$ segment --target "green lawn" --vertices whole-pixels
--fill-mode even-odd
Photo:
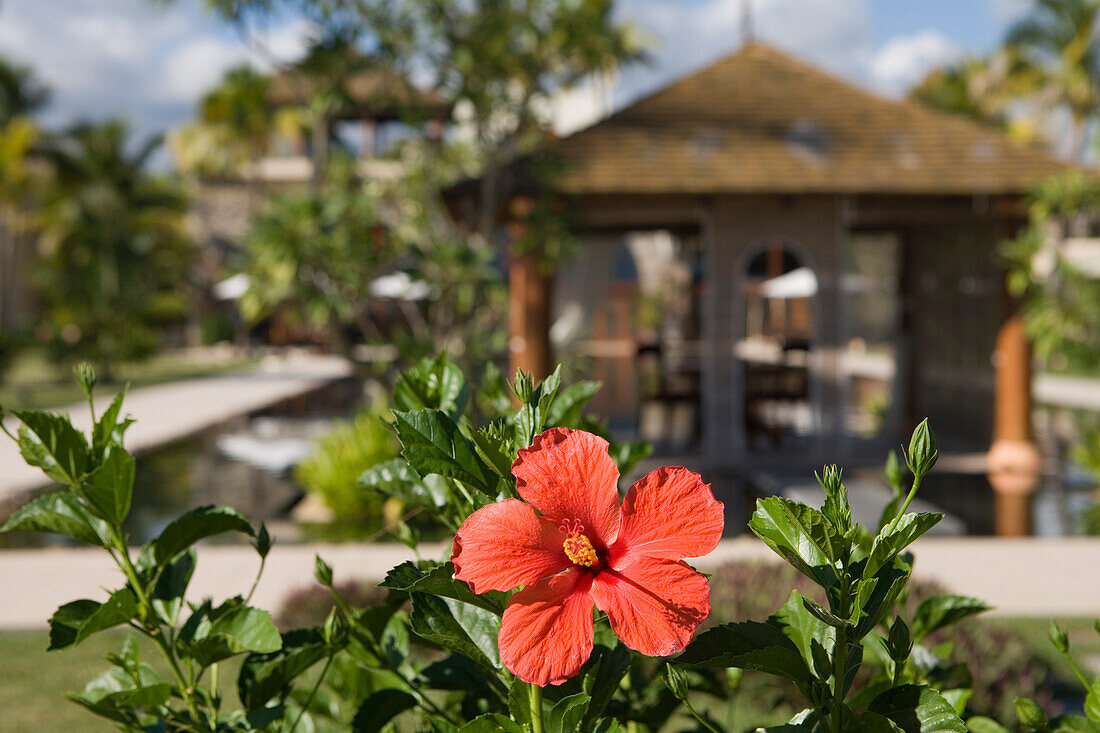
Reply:
[[[9,409],[37,409],[61,407],[81,400],[83,396],[68,366],[51,364],[38,350],[30,350],[20,356],[0,384],[0,404]],[[142,362],[124,363],[115,367],[115,384],[100,384],[96,390],[97,397],[110,399],[125,382],[131,382],[134,387],[146,386],[188,378],[217,375],[239,370],[255,364],[255,359],[240,359],[225,361],[197,362],[185,352],[164,352]]]
[[[107,632],[94,636],[76,648],[57,652],[46,652],[47,631],[0,631],[0,710],[3,714],[3,733],[33,733],[70,730],[91,733],[107,733],[115,729],[65,698],[66,693],[79,692],[88,681],[107,669],[106,653],[119,651],[124,634],[120,632]],[[1073,680],[1071,671],[1046,638],[1048,619],[1011,619],[1004,621],[1033,641],[1037,653],[1053,666],[1064,680]],[[1100,638],[1089,619],[1070,619],[1058,622],[1070,632],[1071,648],[1082,664],[1087,657],[1100,655]],[[697,704],[725,722],[746,725],[750,721],[741,719],[741,711],[722,705],[714,707],[701,694]],[[221,688],[228,705],[236,704],[235,682],[237,671],[234,666],[223,671]],[[142,646],[142,657],[155,667],[160,668],[154,649]],[[755,721],[762,712],[753,710],[750,716]]]

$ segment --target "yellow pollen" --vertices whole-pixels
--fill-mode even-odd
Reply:
[[[596,565],[598,560],[596,553],[589,539],[583,534],[579,532],[574,532],[564,541],[563,546],[565,553],[571,562],[577,565],[591,567]]]

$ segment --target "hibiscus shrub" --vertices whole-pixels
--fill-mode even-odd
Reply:
[[[134,461],[124,449],[120,395],[85,437],[63,416],[23,411],[17,440],[24,458],[66,488],[35,499],[13,516],[3,529],[57,532],[103,548],[120,567],[123,585],[105,601],[79,600],[61,607],[51,620],[50,649],[65,649],[104,629],[122,626],[153,641],[169,674],[164,677],[141,659],[131,638],[109,660],[114,668],[90,683],[76,701],[126,731],[353,731],[411,730],[525,733],[641,733],[672,725],[716,732],[733,724],[715,718],[745,669],[774,675],[797,689],[799,711],[774,731],[833,733],[844,731],[964,731],[971,680],[968,670],[927,645],[930,634],[986,608],[979,600],[942,594],[923,599],[913,611],[903,604],[914,561],[906,548],[942,516],[906,511],[937,455],[929,425],[918,426],[905,457],[913,479],[905,487],[896,460],[888,473],[897,495],[874,532],[853,523],[839,469],[827,466],[820,479],[827,498],[820,510],[777,496],[759,501],[750,529],[817,589],[813,595],[793,590],[784,605],[762,621],[721,622],[695,633],[712,612],[709,582],[684,560],[710,553],[723,534],[723,508],[699,475],[683,467],[659,467],[631,485],[620,500],[619,481],[646,453],[645,445],[608,441],[604,427],[583,412],[599,385],[587,382],[564,386],[557,370],[540,384],[520,372],[512,385],[491,368],[473,395],[463,374],[444,357],[424,361],[403,375],[393,390],[394,422],[402,454],[363,473],[359,488],[397,498],[455,536],[446,558],[403,563],[388,573],[379,596],[360,608],[319,557],[314,576],[331,595],[333,607],[321,624],[279,633],[266,612],[249,605],[249,594],[225,600],[188,601],[188,586],[197,558],[194,542],[231,531],[253,540],[261,573],[271,541],[228,507],[203,507],[180,517],[138,553],[130,549],[121,528],[130,506]],[[235,703],[223,699],[218,682],[219,664],[242,654]],[[392,531],[414,549],[420,544],[415,528],[399,524]],[[81,370],[81,382],[91,398],[92,373]]]

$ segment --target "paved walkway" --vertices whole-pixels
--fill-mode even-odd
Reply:
[[[231,418],[310,391],[349,372],[344,359],[309,355],[270,357],[254,368],[230,374],[192,379],[136,389],[128,394],[123,409],[138,420],[126,434],[126,447],[132,451],[142,451],[183,438]],[[0,434],[0,509],[48,483],[39,470],[26,465],[13,441]],[[77,429],[89,431],[90,423],[86,403],[79,403],[60,410],[71,414]],[[19,423],[13,418],[8,418],[9,430]],[[98,404],[99,410],[106,409],[107,403]]]
[[[951,591],[982,598],[996,607],[993,613],[1004,616],[1065,617],[1100,617],[1100,586],[1089,569],[1100,566],[1100,541],[1081,538],[1053,539],[928,538],[916,543],[916,576],[938,581]],[[87,549],[0,550],[0,629],[43,627],[59,605],[78,598],[105,599],[108,590],[120,586],[121,576],[102,551]],[[405,546],[384,544],[276,545],[268,558],[267,569],[252,601],[258,606],[276,611],[289,593],[311,584],[315,554],[320,554],[333,568],[337,583],[354,578],[380,581],[390,568],[414,556]],[[252,549],[245,546],[203,546],[189,597],[223,599],[245,591],[252,583],[259,561]],[[731,560],[778,560],[765,545],[751,537],[723,541],[715,553],[696,563],[704,571]],[[420,547],[423,558],[443,558],[450,548],[442,543]]]

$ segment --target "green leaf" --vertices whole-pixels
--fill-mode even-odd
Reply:
[[[97,691],[71,696],[70,699],[95,714],[118,722],[127,723],[136,712],[150,712],[168,702],[172,692],[172,686],[166,683],[159,683],[151,685],[101,694]]]
[[[596,381],[581,381],[559,390],[548,409],[545,422],[548,427],[577,427],[582,415],[583,410],[588,401],[601,389],[601,383]]]
[[[91,514],[77,496],[70,491],[60,491],[39,496],[29,502],[13,514],[5,524],[0,528],[0,532],[29,531],[55,533],[67,536],[82,542],[102,547],[110,546],[112,540],[111,531],[107,523]]]
[[[834,564],[837,558],[838,545],[842,540],[837,536],[821,513],[800,503],[782,497],[774,496],[758,500],[757,507],[749,523],[750,529],[778,554],[794,567],[823,587],[827,588],[836,583],[836,572]]]
[[[228,507],[209,505],[197,508],[179,517],[167,526],[153,542],[153,551],[156,564],[161,566],[200,540],[209,537],[228,532],[238,532],[254,537],[254,531],[246,518],[235,510]]]
[[[476,718],[459,728],[460,733],[525,733],[523,728],[506,716],[499,714],[487,714]]]
[[[938,523],[945,516],[940,513],[907,513],[897,517],[885,526],[875,538],[864,569],[864,577],[870,577],[918,538]]]
[[[1095,723],[1100,723],[1100,678],[1095,678],[1089,688],[1085,702],[1084,710],[1089,720]]]
[[[85,599],[68,603],[60,607],[49,620],[49,651],[71,647],[76,645],[97,632],[123,624],[135,617],[137,613],[137,605],[133,592],[127,587],[113,593],[107,601],[103,603]]]
[[[880,568],[875,577],[862,579],[857,586],[856,637],[861,639],[873,629],[893,610],[896,599],[904,589],[913,568],[900,557],[895,557],[889,566]]]
[[[209,607],[202,607],[196,612],[200,617],[197,624],[188,623],[195,630],[189,634],[190,638],[181,639],[180,646],[200,664],[206,666],[239,654],[250,652],[268,653],[277,651],[281,648],[282,640],[267,611],[245,606],[241,606],[217,615],[211,621]]]
[[[897,733],[903,730],[888,718],[873,712],[865,712],[858,716],[859,723],[858,730],[862,733]],[[808,730],[800,727],[799,730]]]
[[[531,392],[529,397],[525,399],[521,396],[524,403],[514,417],[513,422],[516,433],[516,441],[520,447],[526,447],[532,444],[535,437],[542,432],[547,425],[547,417],[561,383],[561,366],[559,365],[538,387]]]
[[[1011,733],[1011,730],[991,719],[983,716],[974,716],[966,720],[966,726],[971,733]]]
[[[327,649],[321,634],[315,629],[302,629],[283,634],[281,648],[273,652],[249,654],[244,660],[238,678],[238,693],[243,704],[250,709],[259,709],[277,696],[283,696],[290,690],[294,682],[310,668],[325,657]]]
[[[464,411],[469,397],[466,380],[460,368],[448,361],[444,353],[436,357],[423,359],[417,365],[401,374],[393,390],[393,400],[397,408],[403,411],[438,410],[457,420]]]
[[[162,571],[158,579],[152,595],[151,601],[154,611],[172,627],[177,623],[179,614],[184,602],[184,598],[195,568],[197,557],[192,548],[172,560]]]
[[[494,423],[473,432],[472,439],[480,455],[494,471],[498,476],[511,481],[511,465],[515,457],[512,447],[513,439],[507,433],[508,427],[501,423]]]
[[[980,600],[959,595],[941,594],[927,599],[920,604],[913,617],[913,639],[918,643],[930,634],[967,617],[988,610],[992,607]]]
[[[609,448],[609,453],[619,469],[621,475],[626,475],[639,463],[650,455],[653,451],[653,445],[646,441],[635,441],[619,442],[613,441]]]
[[[544,729],[546,733],[573,733],[578,730],[581,722],[584,718],[591,698],[585,693],[578,693],[564,698],[555,703],[546,716]]]
[[[594,726],[619,688],[621,681],[629,669],[631,660],[629,649],[619,642],[612,649],[602,645],[596,645],[593,654],[594,663],[590,667],[583,680],[583,689],[590,697],[588,709],[581,726],[581,730],[589,730]]]
[[[676,663],[704,667],[726,668],[731,667],[759,671],[789,679],[801,685],[809,684],[811,674],[796,644],[775,624],[746,621],[716,626],[697,636],[677,659]]]
[[[13,411],[22,422],[18,434],[18,444],[24,459],[28,464],[41,468],[48,477],[60,483],[78,487],[80,480],[89,469],[88,447],[84,435],[73,427],[68,416],[43,412]]]
[[[498,494],[498,479],[477,454],[475,448],[461,433],[454,421],[442,411],[423,410],[416,412],[394,412],[396,429],[403,448],[402,454],[411,468],[422,477],[433,474],[455,479],[493,498]]]
[[[108,445],[114,443],[121,447],[123,434],[132,421],[128,419],[119,424],[119,417],[123,401],[129,388],[128,384],[115,397],[108,408],[100,417],[93,428],[92,439],[92,451],[98,457],[102,457]]]
[[[812,669],[814,664],[814,655],[813,648],[815,644],[825,651],[831,651],[835,643],[835,632],[831,626],[814,615],[805,604],[810,600],[805,598],[797,591],[792,591],[786,603],[768,620],[780,628],[783,634],[789,638],[798,650],[807,667]]]
[[[1058,718],[1052,733],[1100,733],[1100,726],[1083,716],[1064,715]]]
[[[412,612],[410,616],[410,629],[423,639],[449,651],[464,655],[486,670],[500,670],[499,651],[497,647],[497,638],[499,634],[499,619],[495,614],[480,608],[452,600],[416,592],[412,597]]]
[[[367,697],[359,708],[352,722],[352,729],[354,733],[378,733],[395,717],[417,705],[417,699],[405,691],[394,689],[384,689],[373,693]]]
[[[868,707],[868,711],[887,717],[906,733],[966,733],[967,729],[953,707],[938,691],[926,686],[903,685],[885,691],[875,698]]]
[[[499,616],[503,613],[505,598],[501,592],[490,592],[482,595],[474,594],[467,584],[454,578],[455,567],[450,562],[437,566],[426,572],[417,567],[414,563],[407,561],[389,571],[380,586],[406,592],[421,592],[453,599],[474,605],[489,611]]]
[[[109,448],[106,458],[100,466],[86,478],[83,484],[83,492],[89,502],[103,519],[114,524],[121,524],[129,514],[131,503],[135,474],[135,462],[133,457],[118,445]]]
[[[362,473],[357,484],[362,488],[372,490],[401,499],[409,505],[427,508],[441,508],[447,505],[449,498],[449,492],[442,482],[422,478],[401,458],[396,458],[371,467]]]

